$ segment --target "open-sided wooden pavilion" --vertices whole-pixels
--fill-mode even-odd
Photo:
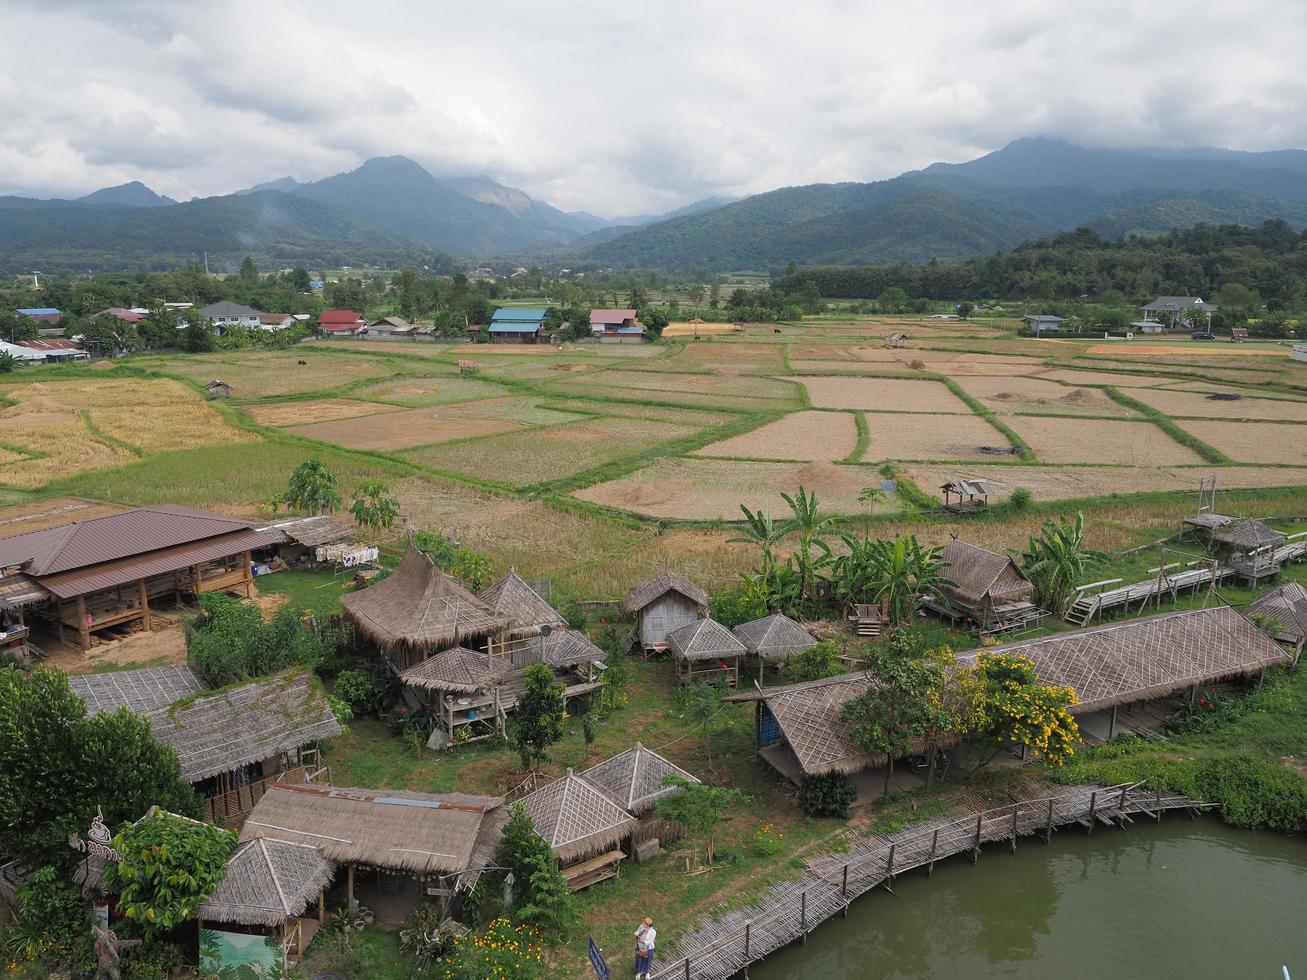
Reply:
[[[1212,530],[1210,538],[1212,548],[1220,555],[1222,563],[1232,568],[1237,576],[1243,579],[1251,586],[1261,578],[1278,574],[1282,564],[1275,551],[1286,543],[1287,535],[1270,527],[1263,522],[1253,518],[1246,518]]]
[[[644,650],[660,652],[666,648],[668,634],[708,614],[709,598],[705,591],[674,572],[665,570],[656,576],[637,585],[628,592],[624,605],[625,611],[636,619],[637,644]]]
[[[634,746],[582,772],[580,777],[599,786],[626,810],[637,817],[645,817],[651,813],[658,801],[678,792],[677,787],[665,785],[664,779],[671,774],[688,782],[698,783],[699,779],[659,754],[637,742]]]
[[[763,679],[766,662],[783,662],[815,646],[818,641],[798,623],[783,614],[775,613],[768,616],[736,626],[732,632],[749,653],[759,658],[759,682]]]
[[[738,687],[740,658],[747,653],[745,646],[729,629],[710,618],[704,618],[677,629],[666,635],[667,648],[675,662],[678,681],[683,684],[699,680],[711,682],[726,682]]]
[[[501,798],[460,794],[430,794],[407,790],[382,790],[278,784],[269,788],[244,824],[240,837],[244,841],[267,837],[315,846],[324,858],[346,868],[346,899],[354,907],[356,870],[390,879],[376,884],[403,890],[412,879],[428,883],[447,908],[459,891],[472,884],[479,870],[491,864],[507,815]]]
[[[247,521],[171,505],[158,505],[87,519],[0,539],[0,579],[8,587],[21,583],[25,595],[38,589],[41,600],[5,603],[20,614],[19,622],[32,617],[48,622],[61,640],[68,638],[81,649],[89,649],[102,632],[151,628],[151,610],[160,604],[211,591],[231,591],[248,597],[253,592],[252,552],[275,545],[277,538],[259,532]]]
[[[963,478],[959,477],[950,480],[940,487],[943,498],[944,509],[953,513],[963,514],[979,512],[987,508],[989,496],[994,492],[988,481],[977,478]]]
[[[940,586],[944,602],[931,596],[923,600],[923,605],[952,622],[962,621],[984,635],[1023,628],[1032,625],[1047,614],[1033,603],[1034,587],[1013,559],[954,537],[945,547],[941,555],[944,577],[954,584]]]
[[[1307,641],[1307,588],[1296,582],[1285,582],[1262,594],[1244,610],[1248,617],[1262,616],[1275,621],[1278,625],[1272,635],[1278,640],[1294,646],[1294,664],[1298,660]]]
[[[276,935],[281,942],[283,971],[300,956],[325,918],[325,891],[335,875],[335,865],[324,857],[316,845],[259,837],[240,843],[229,857],[222,879],[214,890],[200,906],[197,915],[200,928],[267,936]],[[305,917],[311,903],[316,906],[316,918]]]
[[[390,576],[362,590],[342,596],[341,602],[347,614],[386,654],[400,672],[439,651],[460,645],[476,646],[504,633],[510,625],[509,617],[493,610],[450,576],[437,568],[428,556],[409,543],[398,566]]]
[[[545,840],[558,856],[560,867],[571,888],[577,890],[619,874],[620,862],[626,857],[621,847],[638,825],[638,820],[603,789],[569,769],[565,775],[527,794],[521,801],[538,836]]]

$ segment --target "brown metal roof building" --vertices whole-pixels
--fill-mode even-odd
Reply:
[[[248,596],[252,589],[251,552],[272,545],[276,538],[259,533],[247,521],[171,505],[141,508],[64,524],[0,539],[0,572],[6,580],[19,576],[44,592],[44,601],[36,610],[38,616],[43,609],[63,640],[66,630],[72,631],[76,644],[84,650],[93,645],[93,634],[112,628],[150,628],[150,602],[210,591],[234,591]]]

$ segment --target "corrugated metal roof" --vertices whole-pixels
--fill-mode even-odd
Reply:
[[[318,320],[320,324],[353,324],[363,319],[362,315],[356,311],[344,309],[327,309],[320,314]]]
[[[535,322],[518,323],[516,322],[492,322],[488,328],[489,332],[494,333],[519,333],[526,334],[538,332],[541,328],[542,324]]]
[[[56,526],[0,539],[0,567],[23,566],[23,570],[38,578],[246,529],[253,525],[246,521],[173,505],[161,505],[136,509]]]
[[[547,317],[547,310],[535,308],[529,309],[500,308],[495,311],[491,321],[508,322],[521,322],[528,321],[541,322]]]
[[[16,313],[28,316],[62,316],[61,311],[55,308],[18,308]]]
[[[634,319],[638,313],[635,309],[595,309],[591,311],[589,320],[591,324],[619,324],[629,319]]]
[[[71,341],[63,338],[43,338],[20,341],[16,342],[20,345],[28,347],[34,350],[41,351],[83,353],[82,349]]]
[[[133,582],[139,579],[181,570],[190,566],[279,543],[280,535],[274,533],[264,534],[248,528],[211,539],[182,545],[41,578],[40,584],[59,598],[68,598]]]
[[[228,301],[222,301],[199,309],[199,314],[205,317],[260,317],[262,312],[251,307]]]

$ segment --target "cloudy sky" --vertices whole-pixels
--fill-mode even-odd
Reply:
[[[740,195],[796,183],[883,178],[939,160],[963,161],[1023,136],[1041,134],[1101,145],[1215,145],[1251,149],[1307,146],[1307,78],[1301,67],[1307,4],[1285,0],[1250,0],[1230,5],[1182,0],[948,0],[897,4],[863,0],[572,0],[550,3],[515,0],[313,0],[0,0],[0,35],[8,40],[0,67],[0,193],[70,197],[135,178],[176,199],[224,193],[287,173],[305,181],[349,169],[371,156],[404,153],[441,175],[485,174],[558,206],[609,215],[664,210],[710,194]]]

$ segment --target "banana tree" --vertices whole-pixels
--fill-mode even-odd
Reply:
[[[728,539],[728,543],[740,543],[758,546],[761,551],[761,561],[759,575],[763,591],[769,590],[775,565],[774,547],[785,532],[784,527],[776,524],[769,510],[752,511],[741,503],[740,508],[747,522],[740,528],[740,533]]]
[[[831,552],[822,535],[834,525],[834,518],[823,516],[820,511],[816,493],[808,493],[801,485],[795,495],[780,494],[792,511],[792,517],[780,530],[781,536],[798,535],[798,549],[793,561],[800,578],[800,593],[803,601],[810,601],[813,597],[813,585],[817,572],[831,561]]]
[[[1055,523],[1052,519],[1045,520],[1039,535],[1030,538],[1027,549],[1021,554],[1021,568],[1035,586],[1036,596],[1040,603],[1060,616],[1065,614],[1075,593],[1075,584],[1092,569],[1105,563],[1108,558],[1106,553],[1087,548],[1084,544],[1085,523],[1083,513],[1078,511],[1071,520],[1061,516]]]

